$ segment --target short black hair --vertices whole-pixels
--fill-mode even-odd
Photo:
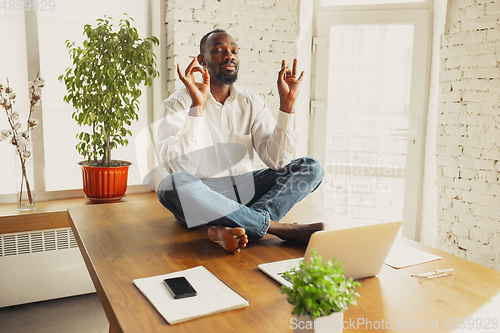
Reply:
[[[206,43],[208,38],[211,34],[218,33],[227,33],[225,30],[221,29],[214,29],[203,36],[200,42],[200,54],[203,54]]]

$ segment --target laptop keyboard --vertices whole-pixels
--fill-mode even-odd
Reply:
[[[277,275],[282,277],[284,279],[289,282],[291,282],[291,276],[297,273],[294,271],[290,271],[290,276],[284,276],[284,272],[277,273]]]

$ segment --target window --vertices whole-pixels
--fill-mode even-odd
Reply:
[[[42,114],[41,125],[43,129],[43,142],[34,142],[34,154],[43,154],[43,158],[35,160],[35,169],[46,171],[35,176],[35,184],[45,184],[45,188],[41,186],[36,186],[36,199],[42,200],[66,196],[82,196],[81,168],[76,164],[83,159],[74,148],[77,143],[75,135],[82,130],[71,117],[73,107],[62,100],[66,92],[64,84],[56,79],[72,64],[64,41],[70,40],[81,46],[84,38],[83,29],[85,24],[95,25],[96,19],[101,18],[105,15],[112,16],[115,26],[126,12],[134,19],[134,25],[143,39],[151,34],[149,1],[91,0],[85,1],[67,0],[57,2],[53,10],[31,12],[15,11],[0,11],[0,28],[10,33],[2,33],[2,45],[9,45],[9,52],[1,52],[2,74],[6,74],[18,94],[16,108],[18,112],[27,111],[28,105],[27,83],[28,79],[27,59],[34,59],[40,69],[40,74],[46,81],[45,87],[42,91]],[[15,193],[16,188],[12,178],[4,175],[14,175],[14,151],[12,146],[1,142],[0,153],[2,157],[0,186],[0,202],[15,202],[13,197],[1,195]],[[136,155],[135,137],[129,137],[129,145],[113,150],[112,158],[133,162],[129,172],[129,185],[142,185],[143,181],[139,173]],[[139,121],[133,124],[130,128],[134,136],[152,122],[151,89],[144,88],[140,101]],[[39,42],[39,57],[35,54],[27,54],[26,41],[29,37]],[[35,22],[33,31],[25,31],[24,25],[25,15]],[[0,115],[0,130],[5,127],[6,117]],[[147,191],[143,186],[137,186],[134,191]]]
[[[325,197],[326,206],[336,211],[357,219],[373,219],[383,221],[394,220],[402,220],[404,189],[403,171],[406,165],[407,141],[407,133],[400,131],[408,126],[413,38],[413,25],[378,24],[360,25],[332,25],[330,35],[330,66],[327,104],[331,113],[328,119],[326,143],[327,157],[326,165],[334,168],[333,173],[329,174],[333,188]],[[385,171],[386,177],[375,177],[372,171],[381,167],[391,168],[395,173]],[[367,167],[362,173],[360,168],[350,174],[344,174],[359,166]]]
[[[147,1],[126,2],[115,0],[106,2],[95,0],[91,1],[72,1],[61,3],[56,11],[38,12],[38,30],[40,46],[40,68],[47,83],[43,93],[43,116],[45,159],[45,174],[47,191],[54,191],[81,188],[81,172],[76,163],[83,159],[74,148],[78,141],[75,136],[81,130],[71,116],[73,111],[72,106],[61,100],[66,92],[64,84],[57,79],[71,63],[65,43],[68,39],[81,46],[84,38],[83,34],[83,25],[88,24],[95,25],[95,20],[106,15],[111,16],[116,25],[124,12],[131,13],[140,36],[145,37],[147,33]],[[143,184],[135,167],[137,164],[133,137],[128,147],[114,149],[112,159],[124,159],[133,162],[129,172],[129,185]],[[148,90],[144,89],[140,101],[140,114],[139,121],[130,128],[133,133],[137,133],[151,122],[150,113],[147,109],[149,94]],[[69,9],[72,13],[78,13],[77,17],[68,14]]]
[[[428,59],[430,44],[428,31],[429,11],[423,3],[420,8],[410,7],[387,7],[388,1],[384,1],[385,6],[377,5],[343,8],[329,7],[318,12],[316,26],[315,89],[312,93],[315,104],[312,137],[312,155],[320,160],[326,169],[322,190],[315,194],[315,202],[322,202],[324,207],[366,223],[380,221],[403,220],[403,236],[418,240],[423,168],[423,149],[429,67]],[[379,4],[383,1],[372,2]]]

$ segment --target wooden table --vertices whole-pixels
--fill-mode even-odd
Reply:
[[[68,209],[70,223],[110,324],[110,330],[115,333],[126,332],[291,332],[290,324],[292,306],[287,303],[285,295],[280,294],[279,284],[261,272],[257,266],[261,263],[303,256],[305,245],[291,244],[268,234],[261,241],[252,243],[238,254],[229,254],[207,238],[207,227],[189,230],[178,224],[170,213],[155,200],[89,206]],[[351,306],[344,315],[344,332],[450,332],[455,318],[470,318],[482,307],[492,305],[491,301],[500,297],[500,273],[482,266],[411,241],[404,241],[412,246],[442,256],[441,260],[398,270],[385,266],[376,277],[360,280],[362,287],[358,288],[360,295],[358,306]],[[132,283],[133,279],[170,273],[200,265],[204,266],[249,300],[249,307],[230,311],[169,326]],[[331,220],[332,213],[303,202],[299,204],[284,218],[282,222]],[[446,268],[455,268],[455,276],[438,278],[420,283],[409,275]],[[496,320],[500,320],[500,312],[497,308]]]

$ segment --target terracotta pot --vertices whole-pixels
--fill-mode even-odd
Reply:
[[[83,188],[86,197],[92,201],[99,202],[109,202],[118,201],[125,196],[125,193],[127,189],[128,171],[131,164],[129,161],[127,165],[115,167],[100,167],[84,165],[87,161],[83,161],[78,163],[82,168]]]

